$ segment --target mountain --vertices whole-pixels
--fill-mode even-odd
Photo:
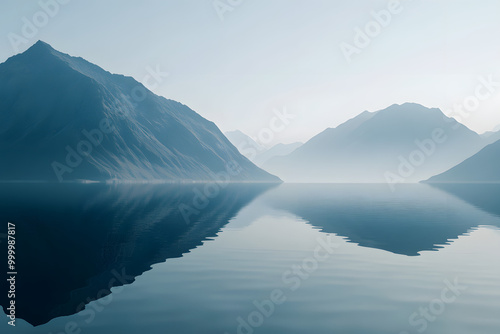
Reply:
[[[279,182],[279,179],[260,169],[240,154],[214,124],[180,103],[155,95],[132,78],[110,73],[82,59],[58,52],[46,43],[39,41],[24,53],[12,57],[0,66],[0,180],[32,180],[55,181],[89,180],[102,181],[112,180],[131,181],[155,180],[170,181],[212,181],[216,174],[227,180],[238,181]]]
[[[258,151],[262,151],[266,149],[265,147],[259,144],[249,136],[245,134],[239,130],[231,131],[223,133],[235,147],[244,155],[248,157],[249,154],[246,154],[245,151],[247,149],[253,149]]]
[[[224,134],[234,146],[238,148],[239,152],[258,166],[261,166],[274,157],[288,155],[303,144],[299,142],[288,144],[282,144],[284,143],[277,144],[269,149],[259,144],[249,136],[238,130],[227,132]]]
[[[418,104],[407,103],[402,105],[393,105],[386,109],[375,112],[366,111],[336,128],[329,128],[319,134],[287,156],[274,158],[264,164],[263,168],[288,182],[372,183],[386,183],[415,182],[423,180],[451,168],[479,151],[484,145],[482,138],[477,134],[455,120],[447,117],[438,109],[430,109]]]
[[[300,142],[294,142],[296,143],[285,144],[281,143],[277,144],[269,149],[257,155],[257,157],[252,161],[258,166],[262,166],[268,161],[276,157],[285,156],[291,153],[298,148],[304,144]]]
[[[500,183],[500,140],[489,145],[473,156],[447,171],[431,178],[426,182],[431,183]]]
[[[491,144],[499,140],[500,140],[500,131],[492,131],[482,134],[481,136],[485,142],[487,144]]]

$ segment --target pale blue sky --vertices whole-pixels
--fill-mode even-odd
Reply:
[[[186,104],[205,117],[215,122],[223,131],[239,129],[254,137],[271,123],[274,109],[285,110],[297,116],[283,131],[276,133],[274,142],[304,141],[328,127],[333,127],[365,110],[375,111],[396,103],[415,102],[447,111],[473,94],[480,83],[478,77],[491,75],[500,82],[500,43],[496,42],[500,34],[500,0],[469,1],[459,0],[401,0],[401,9],[371,42],[348,62],[340,49],[341,42],[353,43],[356,27],[363,27],[372,20],[370,12],[387,9],[389,1],[370,0],[244,0],[220,19],[211,0],[153,0],[135,1],[113,0],[73,0],[59,8],[59,12],[19,49],[24,50],[40,38],[60,51],[82,57],[114,73],[130,75],[141,82],[148,73],[146,69],[158,67],[170,74],[154,92]],[[22,34],[23,16],[30,20],[41,8],[37,1],[3,0],[0,5],[0,62],[16,53],[9,41],[9,33]],[[500,86],[462,122],[480,133],[500,125]],[[226,3],[237,0],[220,0]]]

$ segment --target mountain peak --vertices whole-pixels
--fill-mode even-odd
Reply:
[[[180,103],[158,97],[133,78],[112,74],[82,58],[72,56],[55,50],[47,43],[39,40],[25,52],[10,58],[0,65],[0,147],[2,154],[0,165],[0,180],[29,180],[64,181],[85,180],[108,181],[116,180],[131,181],[213,181],[213,175],[225,171],[232,181],[280,182],[278,178],[257,167],[239,153],[214,124]],[[134,90],[138,87],[144,89],[140,99],[134,97]],[[78,162],[74,164],[69,159],[74,153]],[[90,143],[86,150],[82,152],[82,143]],[[233,162],[240,167],[238,173],[234,172]],[[113,125],[107,128],[102,127],[104,123]]]
[[[47,47],[53,49],[51,45],[41,40],[38,40],[32,47],[36,46],[39,47]]]
[[[265,169],[290,182],[377,183],[392,182],[387,175],[399,175],[401,182],[417,182],[447,170],[477,152],[484,146],[484,142],[476,133],[462,125],[456,127],[456,121],[447,119],[439,109],[425,107],[416,103],[395,104],[385,109],[371,113],[364,112],[333,129],[325,130],[285,157],[274,158],[264,165]],[[411,173],[402,172],[402,165],[409,161],[413,161],[415,154],[422,156],[423,161],[412,162]],[[446,139],[434,139],[436,130],[442,132]],[[424,142],[429,147],[423,149]]]
[[[4,66],[8,63],[17,62],[19,66],[23,66],[32,70],[52,68],[52,71],[65,71],[66,75],[70,75],[68,70],[75,71],[84,76],[96,81],[105,86],[121,86],[121,88],[132,86],[138,86],[142,84],[132,78],[119,75],[114,75],[98,66],[80,57],[76,57],[66,53],[57,50],[47,43],[39,39],[35,44],[32,45],[29,49],[22,53],[9,58],[9,60],[0,66]],[[154,94],[148,91],[147,91],[148,94]]]
[[[6,63],[10,61],[20,61],[27,65],[31,64],[32,65],[41,66],[40,64],[45,62],[50,59],[51,60],[56,58],[61,59],[65,55],[55,49],[49,44],[41,40],[39,40],[35,43],[25,51],[19,54],[12,56]]]
[[[41,40],[39,40],[29,48],[25,53],[27,53],[35,51],[39,52],[40,51],[44,51],[57,52],[52,46],[45,42]]]
[[[417,112],[422,111],[427,112],[435,109],[431,108],[428,108],[421,104],[412,102],[404,102],[406,103],[398,104],[394,104],[387,108],[379,111],[386,111],[386,110],[399,112],[403,111],[404,112]]]

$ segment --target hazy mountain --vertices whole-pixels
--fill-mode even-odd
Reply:
[[[287,144],[280,143],[268,149],[264,146],[259,144],[249,136],[238,130],[234,131],[224,133],[225,135],[236,148],[238,148],[239,152],[253,162],[258,166],[261,166],[269,160],[275,157],[288,155],[303,144],[299,142],[295,143]]]
[[[212,180],[214,174],[232,170],[231,181],[279,181],[278,179],[257,167],[241,155],[213,123],[208,121],[186,106],[153,94],[133,78],[112,74],[82,59],[60,53],[47,44],[39,41],[26,52],[12,57],[0,66],[0,180],[107,180],[111,179],[128,180]],[[239,166],[238,171],[232,172],[234,165]]]
[[[486,144],[491,144],[499,140],[500,140],[500,131],[492,131],[482,134],[481,136],[484,140]]]
[[[244,151],[247,149],[253,149],[257,151],[263,151],[267,149],[264,146],[259,144],[249,136],[238,130],[233,131],[229,131],[224,133],[231,143],[239,149],[242,154],[248,157],[249,154]]]
[[[458,165],[443,173],[430,178],[427,182],[434,183],[500,183],[500,140],[494,143],[487,146],[478,153]]]
[[[300,142],[295,142],[297,143],[285,144],[281,143],[277,144],[269,149],[257,155],[257,157],[253,160],[252,160],[255,164],[259,166],[263,166],[266,162],[275,157],[285,156],[291,153],[298,148],[304,144]]]
[[[417,182],[447,170],[479,151],[484,145],[482,138],[476,133],[451,118],[446,117],[439,109],[430,109],[417,104],[409,104],[395,105],[377,112],[365,112],[335,128],[330,128],[319,134],[287,156],[274,158],[263,165],[264,169],[279,176],[286,181],[301,182],[334,182],[343,183],[352,182],[356,183],[369,182]]]

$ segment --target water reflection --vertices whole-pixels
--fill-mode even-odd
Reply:
[[[490,213],[500,218],[500,184],[430,184],[435,188],[443,190],[461,199],[482,210]]]
[[[436,250],[479,225],[500,226],[494,199],[498,193],[498,187],[453,187],[437,188],[426,185],[401,185],[394,194],[386,185],[303,185],[284,184],[273,189],[269,186],[251,185],[205,189],[203,185],[179,186],[47,185],[2,185],[0,192],[0,221],[16,223],[18,248],[18,317],[38,326],[58,317],[76,313],[91,301],[100,298],[103,304],[111,288],[127,284],[159,262],[182,257],[165,276],[150,278],[152,294],[138,294],[131,297],[151,303],[151,309],[142,311],[135,309],[125,301],[116,304],[118,317],[110,310],[98,318],[118,326],[123,312],[129,316],[139,311],[143,320],[137,323],[135,332],[140,332],[154,309],[157,316],[152,326],[156,331],[173,322],[176,333],[193,333],[194,318],[200,322],[197,326],[217,332],[234,327],[236,317],[249,312],[241,310],[279,285],[282,271],[304,259],[294,247],[308,237],[316,239],[316,233],[304,221],[325,233],[336,233],[365,248],[353,246],[342,251],[348,254],[335,256],[299,295],[275,320],[288,329],[294,321],[302,322],[304,327],[331,332],[331,309],[338,315],[348,313],[353,317],[336,317],[336,327],[344,320],[344,329],[356,328],[357,318],[381,312],[374,306],[364,311],[357,308],[360,303],[385,303],[386,311],[399,312],[397,329],[404,328],[406,318],[419,304],[420,289],[429,289],[428,273],[447,266],[455,270],[454,263],[463,259],[463,254],[433,264],[429,256],[415,257],[425,251]],[[189,260],[184,255],[214,236],[230,221],[225,236],[217,239],[211,252],[204,246]],[[465,258],[457,268],[487,279],[494,276]],[[236,252],[228,252],[226,246],[234,236],[248,242]],[[311,305],[316,305],[308,323],[298,316]],[[36,328],[41,332],[59,332],[59,327],[52,323]],[[292,237],[292,249],[284,250],[278,246],[287,237]],[[401,293],[407,296],[408,303],[394,302]],[[407,282],[395,277],[395,273],[415,278]],[[0,301],[5,311],[6,295],[0,294]],[[302,226],[313,231],[309,236],[303,234]],[[0,290],[6,291],[5,279],[1,279]],[[371,299],[367,297],[380,290],[384,292]],[[343,307],[338,298],[352,303]],[[373,333],[384,332],[384,323]],[[394,286],[399,286],[399,292],[391,295]],[[176,299],[171,297],[172,291],[179,291]],[[96,332],[106,332],[106,328],[92,329]],[[204,199],[203,192],[210,194],[210,200]],[[269,333],[282,332],[270,327]],[[267,243],[257,252],[259,243]],[[358,282],[354,290],[350,284],[354,281]],[[472,296],[481,300],[483,293]],[[374,264],[372,254],[380,261]],[[359,288],[366,292],[359,297]],[[282,219],[292,214],[294,219]],[[381,271],[383,279],[376,280]],[[376,248],[385,252],[371,252]]]
[[[25,320],[35,326],[46,323],[54,318],[75,313],[84,309],[85,305],[110,293],[110,288],[133,282],[135,277],[150,269],[152,264],[162,262],[170,258],[180,257],[217,233],[240,209],[270,187],[263,185],[230,186],[206,188],[202,185],[181,186],[121,185],[117,186],[62,184],[1,185],[0,196],[0,221],[16,223],[17,233],[17,317]],[[7,294],[1,293],[0,301],[5,310],[8,302]],[[7,291],[6,279],[1,279],[0,291]],[[2,240],[1,249],[6,251],[6,242]]]
[[[393,193],[387,185],[378,184],[366,185],[320,184],[301,185],[285,184],[265,195],[260,199],[275,209],[284,210],[302,218],[325,233],[333,233],[346,237],[352,242],[361,246],[375,248],[402,255],[417,256],[423,251],[437,250],[459,236],[480,225],[491,225],[500,226],[497,219],[493,219],[479,208],[498,213],[500,209],[495,204],[499,188],[486,186],[472,187],[473,191],[468,192],[469,187],[460,188],[459,196],[473,202],[476,208],[454,196],[426,185],[415,184],[401,185]],[[456,195],[457,187],[448,187],[448,191]]]

